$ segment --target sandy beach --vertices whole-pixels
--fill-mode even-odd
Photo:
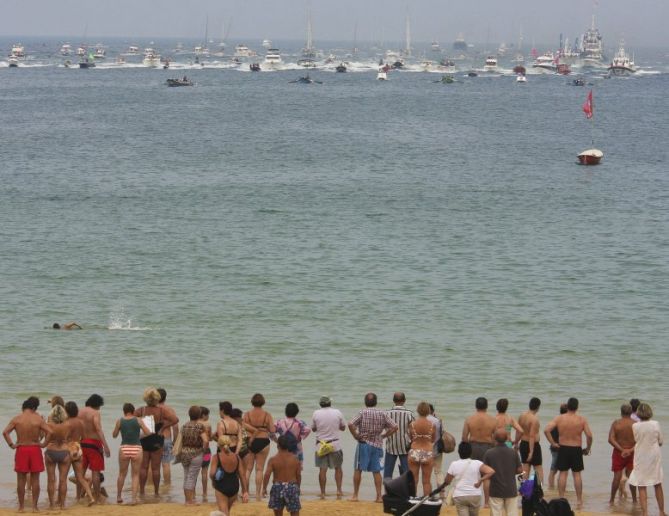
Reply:
[[[148,503],[132,507],[109,504],[96,506],[89,508],[81,505],[68,508],[66,512],[70,514],[85,516],[119,515],[140,516],[174,516],[178,515],[207,516],[215,509],[214,504],[208,504],[192,507],[185,507],[181,504],[171,503],[162,503],[152,504]],[[323,501],[303,501],[301,515],[306,516],[379,516],[383,514],[382,505],[366,501],[357,502],[327,500]],[[250,516],[271,515],[272,511],[267,508],[266,502],[259,503],[253,502],[248,504],[237,504],[233,507],[232,514],[236,516]],[[440,514],[451,516],[457,515],[453,506],[441,510]],[[0,515],[16,514],[16,509],[0,508]],[[595,516],[604,513],[584,512],[578,512],[579,516]],[[63,513],[63,511],[51,511],[43,509],[40,511],[45,514],[52,514]],[[481,510],[481,516],[489,516],[489,509]],[[624,514],[612,512],[606,514]]]

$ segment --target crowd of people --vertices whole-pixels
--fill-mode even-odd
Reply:
[[[534,397],[517,420],[508,414],[508,399],[498,400],[496,415],[489,414],[487,398],[476,398],[474,413],[465,420],[457,452],[460,458],[452,461],[443,475],[444,452],[455,446],[455,439],[445,431],[443,420],[436,416],[434,406],[422,400],[414,412],[406,407],[405,393],[395,392],[391,410],[379,409],[375,393],[366,393],[363,407],[348,423],[329,397],[322,396],[309,424],[298,417],[299,407],[294,403],[286,404],[285,416],[276,420],[264,409],[265,397],[257,392],[251,399],[251,408],[245,412],[226,401],[219,402],[219,421],[213,426],[209,421],[209,408],[192,405],[182,426],[175,410],[166,403],[167,391],[150,387],[144,391],[142,408],[126,402],[111,434],[114,439],[120,437],[116,502],[122,505],[126,477],[130,471],[130,504],[139,503],[150,477],[154,496],[158,497],[162,474],[164,483],[171,483],[171,464],[182,464],[184,500],[187,505],[195,504],[197,483],[200,478],[203,500],[207,500],[209,481],[214,491],[218,511],[227,516],[241,492],[241,502],[248,502],[252,484],[256,500],[269,499],[268,507],[278,516],[285,510],[294,516],[301,510],[300,491],[304,458],[303,441],[313,432],[316,442],[315,457],[321,498],[326,498],[327,470],[334,470],[337,500],[343,498],[343,465],[342,434],[347,428],[357,442],[353,459],[353,501],[358,501],[363,472],[372,473],[377,502],[382,501],[382,480],[393,477],[397,465],[400,475],[408,471],[425,496],[445,496],[448,489],[459,516],[477,516],[482,503],[490,507],[493,516],[518,515],[517,478],[533,476],[540,484],[544,481],[542,435],[548,443],[551,459],[548,486],[554,488],[556,476],[559,497],[564,497],[570,470],[579,507],[583,505],[582,470],[594,440],[587,419],[580,414],[578,399],[570,398],[542,431],[538,415],[542,402]],[[19,510],[23,511],[27,488],[31,491],[33,509],[37,510],[40,493],[40,473],[47,470],[47,489],[50,508],[65,508],[69,470],[73,469],[78,498],[92,505],[107,496],[102,484],[105,461],[112,454],[101,423],[100,411],[105,402],[99,394],[92,394],[80,411],[76,403],[55,395],[48,401],[52,408],[46,418],[38,413],[39,399],[33,396],[23,402],[21,413],[14,417],[3,431],[3,437],[15,453]],[[610,503],[614,505],[617,494],[626,496],[628,485],[633,502],[639,501],[644,516],[648,514],[647,489],[653,487],[661,516],[664,512],[661,457],[662,433],[649,405],[634,399],[620,407],[621,416],[612,423],[607,440],[612,448],[612,481]],[[276,441],[277,453],[268,460],[271,442]]]

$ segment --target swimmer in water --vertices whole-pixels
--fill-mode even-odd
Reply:
[[[62,327],[59,323],[55,323],[52,325],[52,329],[61,330],[72,330],[77,329],[81,330],[82,328],[78,323],[74,322],[71,322],[67,323],[62,325]]]

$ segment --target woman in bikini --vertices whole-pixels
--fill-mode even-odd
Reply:
[[[430,407],[428,403],[424,401],[417,406],[418,418],[410,424],[409,429],[411,440],[411,447],[408,454],[409,464],[409,468],[413,475],[416,484],[418,485],[419,471],[422,475],[423,496],[428,496],[431,491],[431,483],[430,479],[432,474],[434,458],[433,446],[436,439],[436,427],[427,417],[430,413]]]
[[[56,488],[56,483],[58,483],[58,489],[57,506],[62,510],[64,509],[67,490],[67,476],[70,466],[70,453],[68,447],[68,442],[70,430],[69,426],[66,422],[68,417],[64,407],[59,404],[55,404],[48,417],[48,424],[52,432],[47,442],[44,454],[48,480],[47,489],[50,507],[52,510],[56,508],[56,500],[55,496]],[[58,469],[58,479],[56,479],[56,469]]]
[[[223,401],[219,403],[220,416],[220,420],[217,425],[215,439],[225,436],[229,437],[230,441],[230,448],[233,453],[237,453],[237,448],[242,439],[242,426],[232,417],[233,411],[232,404],[228,401]]]
[[[496,429],[505,429],[510,439],[505,443],[508,447],[516,449],[524,431],[517,421],[513,417],[508,415],[507,412],[509,403],[507,398],[502,398],[497,401],[496,408],[498,412],[495,417],[497,424]],[[511,438],[513,429],[516,430],[515,440],[511,441]]]
[[[219,451],[213,455],[209,472],[215,492],[218,510],[226,516],[230,514],[231,508],[237,498],[241,482],[242,494],[242,502],[247,504],[249,497],[247,480],[243,462],[232,449],[231,443],[231,439],[229,435],[221,435],[218,440]]]
[[[82,488],[88,497],[89,501],[89,506],[95,502],[91,489],[89,481],[85,478],[82,460],[82,452],[80,444],[84,434],[84,424],[82,419],[78,418],[78,407],[76,403],[72,401],[68,401],[65,405],[65,409],[68,416],[67,424],[69,432],[67,445],[70,455],[71,465],[75,475],[76,482],[78,483],[77,490],[78,499],[80,497]]]
[[[119,472],[117,482],[117,503],[123,503],[122,492],[129,466],[131,466],[131,505],[136,505],[139,488],[139,471],[141,466],[143,453],[140,441],[140,430],[146,435],[151,433],[142,420],[135,416],[135,407],[130,403],[123,404],[123,417],[117,420],[112,436],[116,439],[120,433],[122,439],[118,457],[119,461]]]
[[[243,417],[243,422],[255,428],[255,431],[249,440],[249,453],[244,459],[246,472],[247,484],[249,484],[251,474],[255,466],[255,482],[256,488],[255,495],[258,502],[262,497],[267,495],[262,491],[263,473],[266,460],[270,450],[270,434],[275,433],[275,427],[272,416],[262,408],[265,403],[265,399],[262,394],[257,393],[252,396],[251,403],[253,408],[245,413]]]
[[[160,434],[162,428],[176,424],[179,420],[169,411],[163,410],[163,407],[159,405],[161,398],[160,392],[154,388],[147,388],[144,392],[143,398],[146,404],[146,406],[136,410],[134,415],[140,418],[148,416],[153,416],[155,426],[154,430],[156,434]],[[161,463],[163,450],[161,445],[158,449],[148,450],[143,446],[142,462],[140,472],[140,495],[144,495],[148,476],[149,465],[151,466],[152,478],[155,496],[158,496],[159,492],[161,469]]]

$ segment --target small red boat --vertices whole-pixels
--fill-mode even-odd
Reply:
[[[578,160],[581,165],[598,165],[603,157],[603,152],[600,150],[594,148],[585,150],[578,155]]]

